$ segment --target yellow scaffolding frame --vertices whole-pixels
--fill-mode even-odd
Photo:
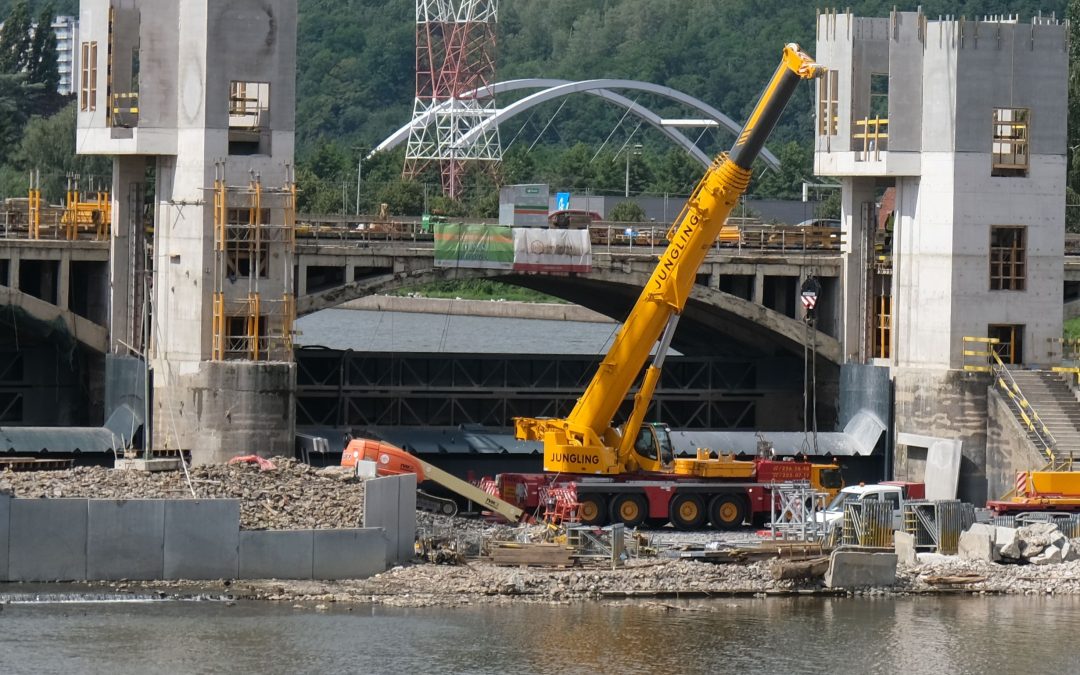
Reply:
[[[290,175],[286,185],[279,189],[266,189],[254,173],[246,187],[231,187],[226,184],[224,163],[215,166],[215,177],[212,189],[215,250],[212,356],[214,360],[241,359],[255,361],[266,360],[291,361],[295,318],[295,299],[291,292],[292,254],[295,249],[295,222],[296,186]],[[259,290],[259,279],[269,272],[263,267],[278,254],[271,254],[271,246],[284,253],[284,293],[280,300],[268,299]],[[249,280],[245,297],[229,297],[224,280],[234,282],[242,275]],[[246,253],[249,263],[246,269],[241,267],[240,256]],[[279,212],[280,220],[273,215]]]
[[[875,316],[876,320],[874,352],[876,358],[890,358],[891,352],[892,311],[893,307],[892,295],[880,295],[875,298],[876,309]]]
[[[77,179],[73,180],[69,177],[61,223],[64,230],[65,238],[70,241],[78,239],[80,227],[92,229],[96,240],[103,241],[108,238],[111,225],[111,196],[109,191],[95,191],[93,201],[82,201]]]
[[[859,161],[871,161],[870,153],[873,153],[873,161],[881,160],[880,152],[887,149],[889,119],[885,118],[874,117],[854,121],[853,123],[857,130],[852,136],[853,140],[862,142],[862,149],[855,148],[860,154]]]
[[[29,236],[32,239],[40,239],[41,219],[41,201],[40,178],[40,172],[36,171],[30,171],[30,184],[28,194],[28,214]]]

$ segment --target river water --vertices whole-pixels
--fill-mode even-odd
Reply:
[[[334,607],[326,612],[260,603],[178,602],[6,605],[0,613],[0,663],[4,673],[261,673],[511,673],[515,674],[690,673],[1074,673],[1080,670],[1071,646],[1080,628],[1080,599],[1044,597],[719,599],[687,605],[677,601],[650,604],[549,606],[529,604],[405,610],[370,606]]]
[[[604,354],[619,324],[508,318],[502,318],[363,310],[328,309],[297,320],[297,344],[302,346],[319,345],[334,349],[352,349],[356,351],[537,354]]]

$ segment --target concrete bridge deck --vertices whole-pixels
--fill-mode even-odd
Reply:
[[[593,271],[579,274],[523,274],[510,271],[435,267],[433,242],[417,235],[401,240],[372,238],[337,228],[335,236],[301,236],[297,242],[295,276],[298,315],[308,314],[366,296],[406,288],[437,280],[491,278],[541,291],[621,321],[635,300],[663,249],[662,245],[593,245]],[[840,250],[796,250],[717,246],[702,265],[684,320],[691,325],[680,331],[675,347],[688,354],[706,354],[717,349],[717,341],[731,340],[745,346],[801,353],[807,335],[797,297],[801,282],[811,275],[822,281],[815,340],[820,357],[837,364],[842,359],[837,338],[840,330],[839,291],[842,257]],[[0,303],[23,308],[32,318],[45,322],[61,322],[80,344],[96,352],[107,349],[109,243],[101,241],[32,240],[0,238],[0,280],[6,287]],[[1080,296],[1080,255],[1064,257],[1067,303]]]

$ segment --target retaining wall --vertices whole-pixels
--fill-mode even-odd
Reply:
[[[0,494],[0,582],[32,582],[110,580],[308,579],[329,580],[363,578],[385,571],[389,564],[411,559],[415,525],[415,476],[372,479],[365,504],[382,524],[378,527],[326,530],[240,530],[240,502],[236,500],[179,500],[20,499]]]

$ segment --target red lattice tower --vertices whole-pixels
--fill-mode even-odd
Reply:
[[[404,178],[414,178],[433,162],[440,164],[444,194],[456,199],[460,194],[465,162],[501,162],[501,147],[497,125],[493,119],[497,111],[494,99],[481,93],[493,82],[498,0],[416,0],[416,96],[403,173]]]

